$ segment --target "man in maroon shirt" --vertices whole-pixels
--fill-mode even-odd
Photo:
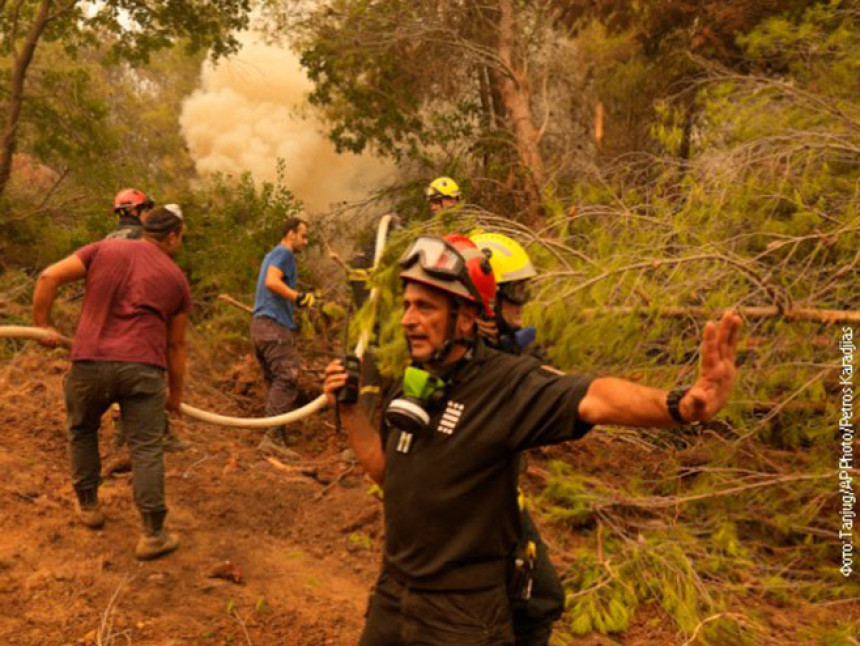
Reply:
[[[37,281],[33,306],[34,325],[53,330],[49,325],[50,311],[60,285],[85,278],[85,293],[79,322],[72,346],[72,367],[66,379],[65,390],[69,429],[69,451],[73,484],[77,497],[77,515],[87,527],[98,529],[105,523],[98,499],[101,466],[98,445],[98,427],[102,415],[114,401],[120,404],[131,454],[135,502],[142,516],[143,532],[135,552],[141,561],[156,558],[178,548],[178,538],[162,529],[167,511],[165,504],[162,435],[165,409],[178,413],[182,398],[185,361],[185,328],[191,300],[187,279],[172,258],[181,245],[186,225],[179,214],[164,208],[156,208],[143,218],[143,240],[113,239],[90,244],[44,270]],[[168,374],[169,394],[164,391],[164,371]],[[54,346],[57,339],[47,338],[42,344]]]

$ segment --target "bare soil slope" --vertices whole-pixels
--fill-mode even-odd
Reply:
[[[262,431],[221,428],[181,419],[176,425],[190,450],[166,456],[166,484],[170,511],[166,525],[180,536],[182,546],[174,555],[149,563],[139,563],[132,554],[140,529],[127,471],[108,475],[100,491],[107,522],[103,531],[91,531],[76,522],[67,465],[62,380],[68,364],[63,355],[31,347],[0,368],[0,528],[0,644],[344,644],[357,643],[367,595],[379,562],[380,503],[368,493],[369,484],[343,453],[343,442],[320,415],[300,429],[304,439],[295,447],[303,459],[295,465],[269,461],[254,448]],[[111,449],[111,426],[106,419],[101,434],[103,473],[123,464],[126,453]],[[198,406],[231,414],[261,415],[260,410],[225,410],[225,396],[200,397],[198,392],[189,398]],[[262,401],[262,393],[253,388],[248,400]]]

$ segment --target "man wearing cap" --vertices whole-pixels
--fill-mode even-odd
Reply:
[[[136,558],[147,561],[177,549],[178,538],[162,529],[167,511],[165,502],[162,436],[164,409],[177,413],[182,400],[185,363],[185,329],[191,298],[187,279],[172,259],[182,244],[185,226],[181,211],[158,207],[144,216],[142,240],[121,239],[103,240],[84,247],[44,270],[39,277],[33,299],[33,324],[56,332],[50,325],[50,312],[60,285],[85,279],[85,290],[81,314],[72,345],[72,366],[65,383],[72,481],[77,499],[77,516],[89,528],[98,529],[106,522],[97,497],[101,470],[98,442],[99,418],[114,401],[119,403],[131,453],[135,502],[142,516],[143,531],[136,547]],[[56,336],[41,341],[49,347],[56,344]],[[168,377],[169,393],[165,388],[165,371]]]
[[[514,644],[509,583],[514,561],[514,548],[520,533],[517,494],[519,455],[524,449],[578,439],[599,423],[648,428],[708,420],[726,404],[736,378],[735,355],[741,319],[727,311],[719,324],[709,323],[705,328],[699,376],[692,386],[667,392],[620,379],[561,373],[544,368],[536,358],[499,352],[476,341],[475,321],[481,308],[488,310],[487,291],[475,284],[477,261],[445,240],[421,235],[401,258],[404,312],[401,321],[413,363],[404,375],[403,389],[388,406],[380,430],[372,428],[358,407],[341,405],[341,418],[360,463],[384,491],[385,539],[383,567],[369,605],[361,645],[426,644]],[[323,389],[332,405],[347,376],[339,360],[327,365]],[[429,373],[418,392],[406,390],[417,370]]]
[[[153,208],[154,202],[141,192],[134,189],[125,189],[117,195],[114,204],[114,209],[118,216],[118,226],[104,239],[140,239],[143,235],[143,226],[141,218],[147,211]],[[164,427],[162,437],[164,450],[170,452],[179,452],[187,449],[188,445],[181,440],[170,421],[169,414],[165,410],[163,418]],[[111,417],[113,424],[113,438],[111,444],[116,451],[126,444],[126,438],[119,403],[114,403],[111,407]],[[181,207],[177,204],[165,204],[164,209],[173,213],[182,220],[183,217]]]

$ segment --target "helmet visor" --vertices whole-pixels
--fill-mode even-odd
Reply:
[[[465,262],[462,256],[456,249],[443,239],[429,236],[421,236],[415,240],[401,257],[399,263],[403,269],[407,269],[418,262],[421,268],[430,275],[445,280],[461,280],[465,269]]]
[[[531,296],[528,281],[524,280],[520,280],[498,284],[498,291],[499,297],[504,299],[516,305],[524,305],[530,300]]]

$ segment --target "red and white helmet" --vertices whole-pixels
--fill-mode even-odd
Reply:
[[[114,212],[122,212],[139,207],[143,210],[151,209],[154,205],[154,201],[144,193],[134,188],[125,188],[118,192],[114,200],[113,207]]]
[[[496,283],[489,260],[467,236],[459,234],[450,234],[442,238],[431,236],[421,236],[414,241],[403,255],[399,262],[403,269],[400,275],[400,279],[414,281],[440,290],[467,301],[479,304],[487,317],[492,317],[496,290]]]

